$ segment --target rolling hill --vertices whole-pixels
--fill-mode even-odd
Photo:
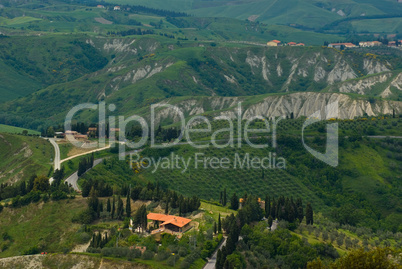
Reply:
[[[54,150],[50,143],[43,139],[38,137],[25,136],[5,133],[0,133],[0,182],[3,183],[7,182],[10,183],[14,183],[23,180],[28,180],[33,174],[43,175],[47,175],[52,163],[52,158],[54,158]]]
[[[108,0],[107,2],[111,3],[135,5],[142,5],[155,8],[170,9],[178,11],[183,11],[194,15],[198,17],[225,17],[230,18],[256,20],[269,24],[297,24],[308,28],[319,29],[332,22],[348,18],[356,18],[360,20],[359,17],[381,15],[392,15],[397,14],[401,15],[402,11],[402,5],[392,0],[375,1],[369,0],[348,0],[342,1],[320,0],[288,0],[290,1],[264,0],[231,1],[219,0],[212,1],[190,0],[178,0],[166,2],[159,0],[148,1],[140,0]],[[388,32],[392,23],[388,22],[380,26],[383,31]]]
[[[331,48],[313,47],[287,47],[271,48],[256,46],[233,46],[229,43],[221,42],[212,47],[210,43],[193,41],[173,42],[169,38],[154,36],[119,38],[88,38],[84,36],[71,38],[75,42],[87,45],[105,58],[113,58],[104,68],[74,80],[50,86],[31,95],[2,105],[0,109],[0,122],[40,130],[51,124],[61,124],[67,112],[76,105],[85,102],[96,103],[100,100],[115,104],[117,108],[114,114],[127,115],[134,113],[147,114],[146,107],[170,97],[170,103],[178,103],[196,98],[220,102],[221,97],[241,97],[248,100],[247,104],[261,104],[268,95],[276,93],[289,94],[296,92],[304,92],[302,96],[309,96],[309,92],[322,92],[324,96],[339,92],[347,100],[344,105],[353,110],[348,104],[353,104],[353,99],[360,99],[364,101],[357,113],[346,112],[342,117],[352,118],[366,114],[373,115],[366,109],[369,97],[374,99],[369,102],[379,104],[368,109],[375,114],[389,114],[394,108],[397,112],[401,110],[401,103],[390,100],[400,100],[401,93],[400,66],[399,56],[382,56],[380,50],[374,54],[369,50],[353,51],[339,51]],[[91,122],[96,119],[96,112],[85,111],[76,118]],[[213,99],[204,99],[209,95]]]

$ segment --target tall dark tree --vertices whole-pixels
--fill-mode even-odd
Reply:
[[[131,194],[127,193],[126,202],[126,215],[129,219],[131,216],[131,202],[130,195]]]
[[[116,218],[121,220],[123,218],[124,212],[124,206],[123,201],[119,195],[118,199],[117,203],[118,203],[117,207]]]
[[[28,181],[26,188],[27,193],[28,193],[33,190],[34,185],[34,181],[36,177],[37,179],[37,175],[35,174],[31,176]]]
[[[223,197],[223,201],[222,205],[225,206],[226,206],[227,200],[226,188],[224,188]]]
[[[272,201],[271,211],[270,215],[271,215],[273,219],[276,219],[277,215],[276,214],[276,209],[277,205],[274,197]]]
[[[115,216],[116,211],[115,208],[115,196],[113,196],[112,209],[111,214],[112,220]]]
[[[165,214],[168,214],[169,212],[169,198],[167,198],[166,201]]]
[[[218,249],[217,255],[216,264],[215,268],[218,269],[223,269],[224,260],[223,259],[223,255],[221,249]]]
[[[110,213],[111,211],[111,205],[110,198],[108,198],[107,203],[107,212]]]
[[[218,221],[218,233],[222,233],[222,230],[221,217],[219,212]]]
[[[306,207],[306,224],[309,225],[313,225],[314,221],[313,220],[313,211],[312,207],[310,203],[308,203]]]
[[[265,199],[265,216],[267,219],[270,214],[271,208],[270,201],[270,197],[267,195]]]
[[[234,193],[231,199],[231,209],[236,210],[239,208],[239,199],[236,194],[237,193]]]
[[[20,187],[19,192],[21,196],[23,196],[27,194],[26,185],[26,184],[23,180],[20,184]]]
[[[268,219],[268,226],[271,227],[273,222],[272,216],[269,216]]]

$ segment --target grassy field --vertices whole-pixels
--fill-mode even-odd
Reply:
[[[52,163],[51,161],[54,156],[54,150],[50,143],[41,138],[18,135],[14,135],[5,133],[0,133],[0,171],[1,173],[0,182],[7,182],[5,181],[15,182],[21,180],[27,180],[32,174],[47,175]]]
[[[22,134],[23,131],[27,131],[29,133],[27,134],[36,135],[40,135],[40,132],[33,130],[26,129],[18,127],[16,127],[8,125],[0,124],[0,133],[7,133],[18,134]]]
[[[80,234],[78,232],[80,225],[71,223],[72,217],[86,207],[85,199],[76,197],[76,199],[45,203],[41,202],[15,209],[9,208],[5,208],[0,214],[0,223],[2,231],[6,231],[11,238],[8,242],[3,242],[9,244],[8,249],[0,253],[0,257],[5,257],[21,255],[23,251],[35,246],[42,250],[50,253],[68,251],[76,244],[78,243]]]

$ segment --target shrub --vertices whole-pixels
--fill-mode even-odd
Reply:
[[[80,233],[78,237],[78,241],[81,245],[82,244],[89,242],[89,241],[91,238],[91,237],[88,233],[84,232],[82,233]]]
[[[141,258],[145,260],[152,260],[154,257],[155,253],[153,251],[147,250],[142,254]]]
[[[127,257],[130,261],[135,259],[141,257],[141,251],[137,249],[132,249],[134,250],[130,250]]]
[[[58,190],[57,190],[51,194],[51,199],[55,201],[62,200],[62,199],[66,199],[68,198],[66,193],[62,191]]]
[[[171,254],[169,252],[161,250],[162,251],[159,251],[155,258],[155,260],[160,261],[161,261],[165,260],[169,258]]]
[[[40,251],[38,247],[37,246],[33,246],[29,248],[22,252],[22,255],[29,255],[38,254]]]
[[[88,209],[84,210],[72,218],[72,222],[84,224],[90,224],[93,220],[94,219],[93,212]]]

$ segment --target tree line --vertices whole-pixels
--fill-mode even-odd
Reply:
[[[244,237],[252,232],[248,224],[261,221],[263,217],[268,216],[268,222],[270,218],[271,222],[267,224],[270,226],[272,223],[272,215],[275,214],[274,217],[289,221],[292,220],[297,223],[296,219],[300,221],[303,219],[302,200],[298,199],[294,202],[292,198],[281,196],[277,200],[273,199],[271,200],[269,196],[266,197],[264,209],[260,200],[254,196],[245,194],[243,198],[242,207],[235,217],[234,213],[222,220],[222,229],[228,234],[226,245],[220,250],[218,250],[216,268],[237,268],[238,265],[245,264],[245,262],[238,261],[245,258],[240,255],[241,254],[235,253],[238,246],[239,238],[240,234]],[[311,205],[308,204],[306,212],[309,212]],[[233,201],[238,198],[235,193],[233,196]],[[218,226],[221,221],[219,215]],[[310,260],[314,259],[317,256],[313,256]],[[305,265],[307,260],[302,263]],[[243,243],[245,241],[243,237]]]
[[[12,198],[10,206],[13,207],[18,207],[27,205],[31,203],[40,201],[41,199],[46,202],[50,199],[55,201],[65,199],[72,197],[73,189],[66,183],[62,183],[62,179],[64,176],[64,167],[61,168],[63,169],[54,171],[53,181],[50,185],[48,177],[42,175],[38,176],[34,174],[29,178],[27,182],[22,181],[13,185],[8,183],[4,183],[0,184],[0,200]]]

